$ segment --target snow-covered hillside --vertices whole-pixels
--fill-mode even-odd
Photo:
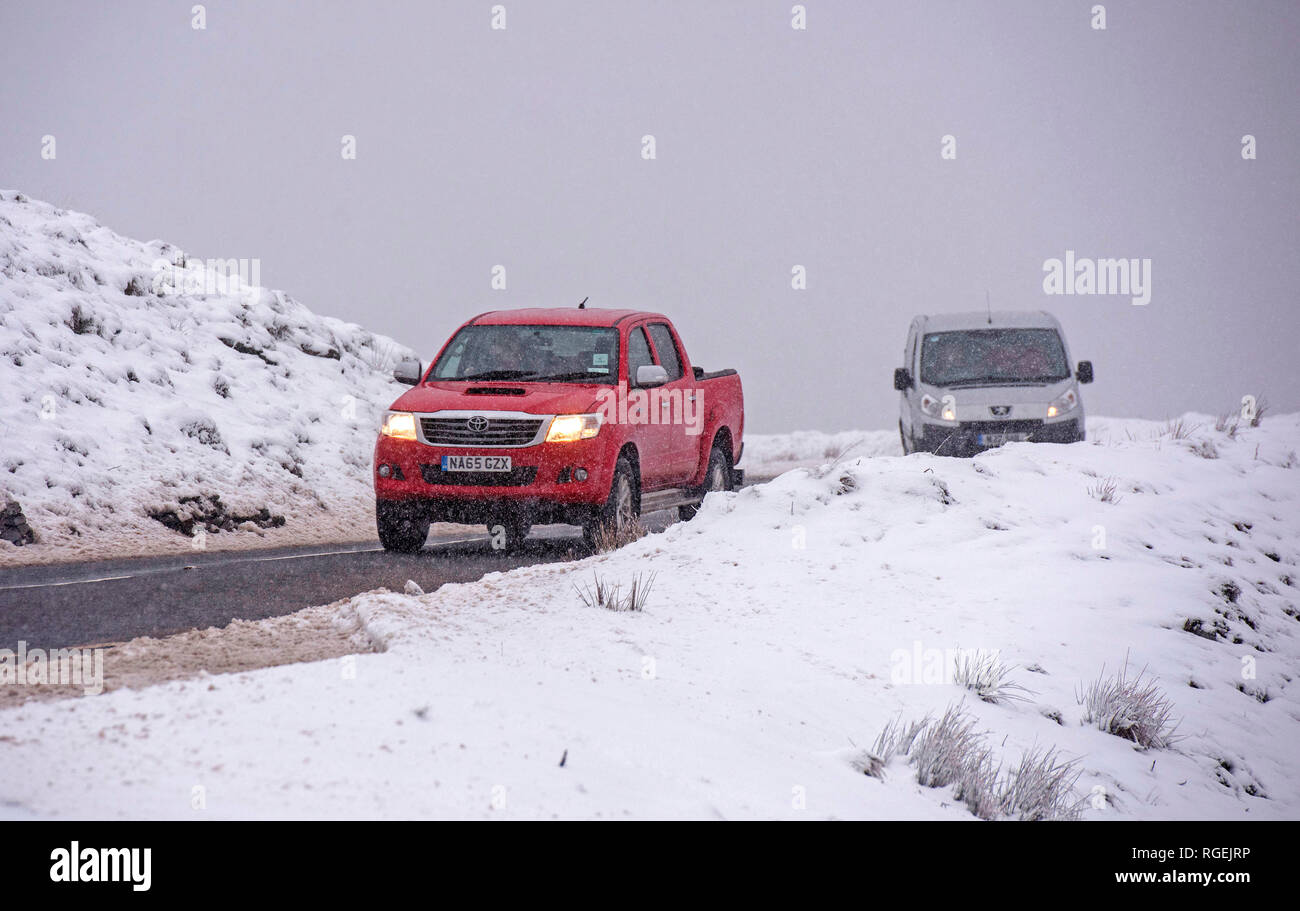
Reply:
[[[607,555],[513,571],[424,595],[368,593],[334,606],[340,630],[364,629],[386,651],[15,708],[0,712],[10,743],[0,753],[0,814],[15,816],[276,817],[426,817],[973,818],[952,788],[919,784],[915,756],[870,757],[880,731],[963,705],[1004,781],[1026,751],[1054,749],[1080,773],[1065,796],[1086,818],[1300,818],[1300,473],[1300,417],[1291,414],[1228,433],[1203,416],[1178,423],[1099,421],[1089,442],[1070,446],[1013,444],[969,460],[919,456],[845,459],[829,470],[796,469],[765,485],[711,497],[701,515]],[[1088,721],[1079,695],[1126,665],[1168,700],[1176,726],[1170,746],[1145,749]],[[577,590],[600,579],[623,586],[657,572],[644,613],[615,612],[585,605]],[[1010,674],[992,703],[962,685],[952,671],[962,652],[997,657]],[[196,786],[204,790],[206,810],[191,807]]]
[[[17,501],[37,541],[22,547],[0,540],[0,564],[153,552],[191,546],[190,536],[202,528],[209,546],[357,539],[372,533],[369,457],[382,411],[398,392],[388,372],[405,350],[352,324],[315,315],[284,293],[251,286],[220,264],[189,260],[170,244],[124,239],[84,214],[63,211],[12,192],[0,193],[0,501]]]

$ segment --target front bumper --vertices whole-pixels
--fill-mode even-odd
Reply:
[[[1027,434],[1026,442],[1071,443],[1083,440],[1085,435],[1080,418],[1047,422],[1036,420],[1019,420],[962,422],[956,425],[944,425],[933,423],[920,424],[922,432],[915,440],[917,449],[941,455],[968,456],[999,446],[981,441],[981,437],[991,434]]]
[[[608,498],[616,452],[611,434],[601,434],[594,438],[570,443],[546,443],[516,448],[488,448],[446,447],[380,436],[376,445],[372,473],[376,499],[391,503],[402,503],[433,521],[480,523],[506,515],[517,516],[539,524],[558,522],[580,524],[595,514]],[[486,455],[511,457],[511,472],[442,472],[442,455]],[[390,477],[379,475],[380,466],[388,466]],[[586,479],[579,480],[580,468],[586,472]]]

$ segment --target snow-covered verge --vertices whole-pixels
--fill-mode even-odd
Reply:
[[[139,689],[172,680],[188,680],[309,661],[318,661],[377,650],[383,645],[371,639],[360,616],[344,601],[255,621],[235,620],[224,627],[195,630],[162,638],[143,637],[101,647],[102,666],[96,679],[96,656],[91,651],[89,664],[83,660],[81,680],[56,682],[48,672],[43,685],[0,685],[0,710],[34,700],[55,700],[126,688]],[[34,658],[26,661],[23,680],[35,680]]]
[[[901,442],[897,432],[885,430],[828,432],[808,430],[776,434],[746,434],[744,438],[744,452],[739,466],[752,478],[770,478],[797,467],[807,467],[864,457],[901,455]]]
[[[898,430],[856,430],[833,432],[804,430],[775,434],[746,434],[744,454],[740,465],[750,478],[769,479],[795,468],[814,467],[834,462],[851,461],[858,458],[903,455]],[[1152,438],[1165,432],[1173,422],[1136,419],[1114,419],[1103,417],[1089,417],[1086,422],[1089,439],[1105,441],[1112,439]],[[1182,420],[1190,426],[1197,423],[1212,426],[1217,419],[1202,415],[1188,415]]]
[[[1089,442],[1065,447],[1014,444],[967,461],[923,455],[845,460],[829,471],[797,469],[768,484],[712,496],[700,516],[612,553],[577,562],[525,568],[422,595],[370,592],[338,606],[341,624],[358,617],[379,652],[20,707],[0,712],[0,814],[25,817],[974,818],[951,788],[924,788],[904,755],[885,762],[878,777],[864,775],[876,737],[894,719],[905,724],[961,703],[1006,771],[1028,750],[1053,748],[1078,765],[1072,795],[1084,818],[1300,818],[1300,596],[1299,416],[1289,414],[1229,436],[1203,417],[1176,424],[1113,421]],[[1171,747],[1145,750],[1086,721],[1079,694],[1126,664],[1170,700],[1178,725]],[[996,652],[1019,689],[989,703],[952,680],[952,650]],[[625,586],[646,572],[657,572],[644,613],[618,613],[584,605],[578,591],[598,577]]]
[[[192,547],[191,535],[202,526],[208,548],[361,540],[373,536],[369,465],[376,427],[397,390],[388,371],[407,350],[358,326],[315,315],[284,293],[250,285],[253,263],[200,262],[162,241],[143,243],[119,236],[87,216],[0,190],[0,503],[16,501],[37,541],[21,547],[0,539],[0,565],[166,552]]]

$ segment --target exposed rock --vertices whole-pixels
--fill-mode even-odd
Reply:
[[[14,500],[8,500],[0,510],[0,540],[8,541],[16,546],[21,546],[37,542],[35,533],[28,524],[19,502]]]
[[[285,516],[272,514],[265,506],[251,514],[242,514],[229,511],[218,495],[181,497],[176,508],[150,511],[150,517],[168,527],[190,537],[199,529],[215,534],[224,531],[235,531],[241,524],[250,523],[259,528],[277,528],[285,525]]]

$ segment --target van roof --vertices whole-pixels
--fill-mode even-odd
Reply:
[[[529,308],[489,311],[473,318],[469,323],[480,325],[546,325],[600,327],[613,327],[629,317],[651,316],[666,320],[661,314],[640,310],[568,307],[564,308]]]
[[[926,315],[921,316],[920,330],[924,332],[969,330],[995,328],[1051,328],[1060,330],[1060,325],[1056,318],[1045,311],[992,311],[991,316],[988,311],[976,311],[959,313]]]

